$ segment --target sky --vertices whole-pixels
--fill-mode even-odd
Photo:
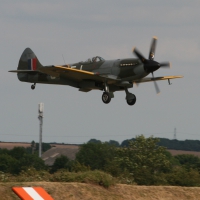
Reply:
[[[166,1],[154,0],[148,1],[140,0],[103,0],[99,1],[81,0],[59,0],[55,1],[51,0],[0,0],[0,35],[1,39],[0,46],[0,89],[1,93],[0,114],[0,141],[9,142],[24,142],[39,141],[38,103],[44,102],[43,142],[54,142],[72,144],[80,144],[85,143],[92,138],[103,141],[115,140],[121,143],[124,139],[130,139],[142,134],[146,137],[174,138],[174,131],[176,127],[176,139],[181,140],[200,140],[200,30],[200,14],[199,10],[200,0],[170,0]],[[158,69],[153,76],[181,75],[185,78],[172,80],[169,86],[167,81],[157,81],[161,92],[158,96],[152,83],[143,83],[128,90],[136,95],[137,101],[134,106],[128,106],[125,100],[125,91],[115,92],[115,98],[108,104],[104,104],[101,99],[102,91],[92,91],[87,93],[79,92],[77,88],[68,86],[37,84],[35,90],[31,90],[31,83],[20,82],[15,74],[7,71],[17,69],[20,56],[25,48],[30,47],[43,65],[57,65],[82,61],[94,56],[102,56],[105,60],[136,57],[132,53],[132,48],[136,47],[144,56],[148,57],[151,40],[154,35],[158,37],[155,60],[159,62],[170,61],[172,66],[170,69]]]

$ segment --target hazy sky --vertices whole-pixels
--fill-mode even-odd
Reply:
[[[38,141],[39,137],[38,103],[44,102],[43,142],[83,143],[93,138],[103,141],[115,140],[121,142],[141,134],[158,137],[173,139],[174,130],[175,126],[177,130],[177,139],[182,140],[189,139],[200,140],[200,24],[200,1],[172,0],[165,1],[155,0],[148,1],[140,0],[103,0],[99,1],[79,0],[59,0],[55,1],[51,0],[0,0],[0,34],[1,38],[0,47],[0,88],[1,94],[0,113],[1,117],[0,124],[0,141],[21,141],[25,142]],[[63,56],[67,64],[84,60],[90,57],[98,55],[106,59],[133,58],[132,49],[135,45],[147,58],[152,36],[157,36],[158,40],[155,58],[157,62],[170,61],[172,65],[171,69],[160,69],[154,73],[155,76],[184,75],[183,79],[172,80],[172,85],[169,86],[167,81],[157,81],[162,94],[156,95],[153,83],[144,83],[129,90],[137,96],[137,103],[133,106],[128,106],[125,100],[125,92],[115,92],[115,98],[107,105],[101,101],[102,91],[92,91],[88,93],[79,92],[78,89],[67,86],[37,84],[35,91],[30,90],[31,84],[18,81],[16,74],[7,71],[17,69],[19,59],[25,47],[30,47],[43,65],[64,64]]]

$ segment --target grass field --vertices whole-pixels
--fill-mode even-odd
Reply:
[[[103,187],[96,185],[81,183],[65,183],[31,182],[26,183],[0,183],[0,196],[1,200],[19,200],[19,198],[12,192],[11,188],[15,186],[38,186],[42,187],[56,200],[81,200],[79,199],[86,200],[195,200],[199,199],[200,192],[200,188],[194,187],[184,187],[162,186],[134,186],[130,185],[118,184],[107,189]]]

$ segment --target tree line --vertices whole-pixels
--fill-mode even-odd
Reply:
[[[46,166],[44,162],[36,153],[32,153],[23,147],[16,147],[11,150],[4,149],[0,149],[0,172],[8,173],[12,175],[19,175],[23,172],[33,168],[37,171],[45,171],[45,173],[54,174],[60,171],[66,171],[70,173],[86,172],[98,170],[106,173],[117,179],[121,183],[144,185],[168,185],[191,186],[200,186],[200,160],[197,156],[191,155],[181,155],[173,156],[168,152],[164,146],[160,146],[160,139],[151,137],[146,138],[142,135],[132,140],[129,141],[127,146],[123,147],[116,145],[115,141],[107,142],[96,142],[94,139],[80,146],[79,152],[76,155],[75,160],[70,160],[65,156],[62,155],[56,159],[52,166]]]
[[[163,138],[159,138],[158,137],[159,141],[157,144],[160,146],[163,146],[167,148],[168,149],[178,150],[193,151],[200,151],[200,141],[198,140],[188,140],[182,141],[174,139],[170,140],[170,139]],[[130,141],[135,141],[135,138],[131,138],[133,139],[129,139],[122,141],[121,145],[119,142],[118,142],[114,140],[111,140],[106,143],[112,144],[119,147],[127,147]],[[101,141],[100,140],[92,139],[88,142],[101,143]]]
[[[79,152],[77,153],[76,160],[85,166],[89,166],[92,170],[97,169],[104,171],[110,174],[115,177],[120,177],[120,179],[124,179],[131,183],[135,182],[140,185],[168,185],[191,186],[200,186],[200,160],[197,156],[191,155],[182,155],[172,156],[170,152],[168,152],[164,146],[160,146],[160,139],[151,137],[146,138],[142,135],[128,141],[128,144],[124,147],[117,147],[112,145],[108,142],[104,143],[93,143],[94,141],[89,141],[88,143],[81,146]]]

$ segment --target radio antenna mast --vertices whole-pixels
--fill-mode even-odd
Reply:
[[[43,118],[44,107],[44,103],[39,103],[38,114],[39,112],[38,118],[40,122],[39,137],[39,157],[41,157],[42,151],[42,132]]]
[[[178,139],[176,137],[176,128],[174,128],[174,140]]]

